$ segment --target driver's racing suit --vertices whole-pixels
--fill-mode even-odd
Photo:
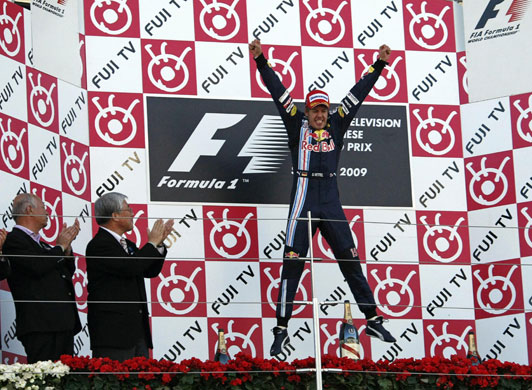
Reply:
[[[377,315],[374,297],[362,270],[351,232],[339,199],[336,173],[344,135],[356,113],[378,78],[387,63],[378,59],[361,80],[353,86],[336,111],[329,115],[325,129],[311,129],[305,113],[297,109],[288,92],[262,53],[256,60],[258,70],[276,105],[284,123],[288,136],[294,176],[285,244],[282,274],[276,312],[278,326],[287,326],[293,307],[293,302],[304,267],[304,261],[297,259],[306,256],[309,245],[307,222],[298,218],[306,218],[309,210],[313,219],[319,217],[319,221],[312,221],[312,235],[318,227],[338,260],[340,268],[361,310],[367,319]]]

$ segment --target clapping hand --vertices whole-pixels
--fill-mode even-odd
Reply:
[[[0,250],[1,252],[2,248],[7,236],[7,232],[4,228],[0,229]]]
[[[148,241],[156,246],[160,246],[170,233],[173,228],[174,220],[170,219],[165,222],[161,219],[157,219],[154,224],[151,230],[148,228]]]
[[[76,238],[80,230],[80,225],[78,219],[76,218],[74,223],[70,226],[63,222],[63,229],[59,234],[57,238],[56,244],[62,247],[66,255],[67,254],[71,254],[72,250],[71,245],[72,241]]]

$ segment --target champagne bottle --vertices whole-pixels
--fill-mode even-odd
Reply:
[[[475,336],[474,332],[470,331],[468,334],[468,349],[467,358],[472,360],[472,365],[478,365],[481,363],[481,359],[477,349]]]
[[[230,359],[229,355],[227,351],[224,335],[224,330],[219,328],[218,333],[218,342],[217,349],[214,360],[221,363],[222,364],[227,364]]]
[[[358,332],[356,328],[353,324],[352,315],[351,313],[350,302],[346,300],[344,303],[344,319],[342,324],[341,324],[339,336],[340,346],[340,357],[348,357],[356,360],[360,359],[360,345]]]

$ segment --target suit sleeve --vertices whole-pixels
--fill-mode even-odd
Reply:
[[[365,99],[377,81],[382,71],[387,64],[385,61],[378,59],[369,69],[367,73],[351,88],[349,92],[341,101],[341,103],[337,110],[332,116],[332,120],[338,121],[340,133],[338,138],[342,139],[350,124]]]
[[[64,267],[65,260],[63,251],[59,245],[48,250],[43,249],[37,252],[33,245],[28,245],[28,240],[19,234],[9,233],[3,248],[4,256],[9,257],[12,264],[16,263],[17,267],[24,271],[29,275],[35,277],[39,277],[43,275],[57,270]]]
[[[148,256],[152,255],[156,253],[158,257],[148,262],[150,263],[148,267],[144,269],[143,277],[150,278],[157,277],[161,271],[163,266],[165,257],[166,257],[167,251],[166,246],[162,254],[152,244],[148,243],[135,253],[135,256],[144,256],[144,252],[146,252]],[[142,255],[137,255],[140,253]]]
[[[156,277],[162,268],[166,251],[162,256],[152,244],[147,244],[139,250],[135,251],[134,255],[128,255],[111,240],[92,240],[87,247],[86,256],[92,269],[111,274],[117,277],[129,278],[133,276],[152,277]]]
[[[9,260],[7,257],[3,257],[0,253],[0,280],[3,280],[10,276],[11,272],[11,268],[10,265]]]
[[[76,269],[75,264],[75,259],[71,257],[67,258],[65,258],[64,263],[65,268],[71,277],[74,275]],[[72,255],[74,255],[74,252],[72,252]]]
[[[286,128],[289,139],[289,144],[292,145],[297,142],[299,135],[299,124],[303,115],[303,114],[296,106],[286,87],[284,86],[275,72],[271,67],[269,63],[263,54],[262,54],[255,59],[259,73],[275,104]]]

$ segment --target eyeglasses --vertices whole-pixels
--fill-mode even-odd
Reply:
[[[128,208],[123,208],[119,210],[119,212],[123,211],[127,211],[131,213],[133,213],[133,211],[131,207],[126,207]]]

